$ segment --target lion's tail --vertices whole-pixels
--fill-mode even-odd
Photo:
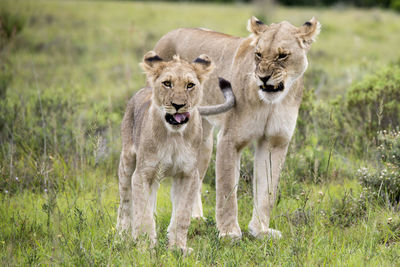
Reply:
[[[225,102],[221,104],[212,106],[202,106],[198,107],[200,114],[204,116],[220,114],[229,110],[235,105],[235,98],[230,82],[220,77],[219,78],[219,86],[224,96],[225,100]]]

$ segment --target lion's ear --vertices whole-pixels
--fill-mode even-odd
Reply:
[[[312,18],[312,19],[304,23],[299,29],[297,35],[300,45],[302,48],[309,49],[311,45],[316,39],[316,38],[320,32],[321,28],[321,24],[317,21],[315,17]]]
[[[250,32],[256,35],[259,35],[267,30],[268,26],[254,16],[248,20],[247,29]]]
[[[204,54],[203,54],[198,57],[198,58],[194,60],[193,64],[197,75],[201,83],[203,83],[204,80],[208,78],[208,77],[211,73],[214,70],[215,66],[211,60],[212,59],[208,56]]]
[[[143,61],[140,65],[147,74],[150,75],[154,76],[161,70],[162,62],[163,64],[163,59],[158,56],[155,51],[150,51],[146,53],[143,59]]]

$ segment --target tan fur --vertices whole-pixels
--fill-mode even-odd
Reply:
[[[300,27],[296,27],[285,21],[278,24],[266,25],[254,17],[249,20],[248,28],[252,35],[246,38],[239,38],[197,29],[177,29],[163,36],[154,49],[162,57],[169,58],[176,53],[186,60],[193,60],[198,53],[207,53],[216,65],[216,69],[204,86],[203,105],[217,104],[223,102],[222,94],[216,89],[215,76],[221,76],[231,81],[236,99],[236,106],[226,113],[209,117],[203,121],[203,142],[200,162],[209,162],[211,154],[210,143],[214,124],[219,128],[216,161],[216,183],[217,197],[216,218],[220,236],[241,237],[241,231],[238,223],[237,192],[241,151],[247,145],[255,142],[255,153],[253,187],[254,206],[253,215],[248,228],[251,234],[257,237],[267,235],[280,236],[280,232],[269,228],[270,215],[274,202],[281,169],[284,162],[288,146],[294,131],[299,107],[301,102],[303,85],[302,78],[308,64],[306,56],[311,44],[319,33],[320,23],[314,18]],[[201,216],[201,199],[199,190],[193,216]],[[199,169],[200,177],[204,177],[207,166],[203,164]]]
[[[119,178],[120,202],[117,226],[120,231],[131,230],[134,238],[142,234],[147,234],[152,242],[156,242],[156,230],[153,215],[156,203],[156,193],[159,186],[160,179],[167,175],[173,177],[171,196],[173,207],[171,220],[168,230],[169,245],[186,250],[186,237],[194,199],[199,189],[200,181],[197,165],[202,137],[202,126],[201,117],[197,109],[202,96],[202,84],[214,67],[206,55],[199,56],[200,62],[189,63],[176,57],[166,63],[153,52],[149,52],[145,56],[141,65],[146,72],[150,87],[141,89],[129,102],[123,120],[121,128],[122,140],[122,150],[119,168]],[[172,125],[166,122],[166,113],[173,114],[177,113],[190,112],[188,123],[177,125]],[[178,108],[172,104],[185,105]],[[187,88],[190,83],[195,85],[191,88]],[[166,81],[170,82],[170,86],[165,86]]]

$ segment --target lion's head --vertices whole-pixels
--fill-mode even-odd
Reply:
[[[305,71],[308,65],[307,57],[307,53],[312,43],[320,31],[320,24],[314,17],[309,21],[300,27],[296,27],[286,21],[276,24],[267,25],[253,16],[248,22],[248,29],[252,34],[254,49],[254,60],[255,64],[254,77],[258,87],[258,94],[261,99],[267,102],[278,102],[283,99],[290,89],[296,79],[298,79]]]
[[[164,117],[166,125],[169,129],[178,130],[190,120],[191,114],[201,101],[202,95],[202,85],[214,68],[214,65],[207,55],[201,55],[195,61],[191,63],[181,59],[175,55],[171,61],[165,61],[157,55],[154,51],[150,51],[145,55],[141,67],[145,70],[149,84],[153,89],[152,100],[155,105],[160,111]]]

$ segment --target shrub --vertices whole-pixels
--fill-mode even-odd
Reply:
[[[377,170],[373,171],[369,170],[366,168],[362,168],[358,170],[358,179],[363,187],[364,193],[366,198],[372,200],[379,200],[380,203],[386,203],[390,205],[395,205],[400,203],[400,131],[391,131],[389,132],[383,131],[378,133],[378,142],[380,143],[378,147],[379,161],[380,164]]]
[[[7,10],[0,10],[0,49],[1,49],[5,46],[7,42],[17,35],[20,31],[21,32],[24,26],[26,21],[25,17],[24,17],[19,14],[13,14]]]
[[[0,99],[0,104],[6,103],[0,106],[0,122],[3,129],[0,135],[0,191],[6,190],[11,193],[27,189],[35,191],[41,191],[52,188],[56,190],[62,190],[67,183],[74,186],[76,179],[79,175],[85,175],[85,167],[91,167],[102,168],[107,174],[114,173],[117,165],[118,152],[114,151],[120,144],[112,139],[116,134],[109,129],[118,130],[116,121],[121,121],[120,117],[116,115],[117,111],[104,111],[106,103],[101,101],[88,107],[82,104],[82,91],[81,87],[65,88],[59,87],[41,91],[27,93],[22,96],[16,95],[11,89],[5,102]]]
[[[396,10],[394,11],[400,12],[400,0],[392,0],[391,3],[391,9]]]
[[[335,105],[331,103],[317,100],[313,89],[304,89],[303,98],[300,108],[294,137],[292,141],[291,147],[288,153],[288,158],[286,164],[289,168],[295,170],[295,173],[299,180],[306,181],[310,181],[316,183],[322,182],[337,177],[343,166],[341,158],[337,157],[337,150],[340,130],[339,129],[340,122],[342,118]]]
[[[395,126],[400,124],[400,64],[398,63],[384,68],[376,73],[367,77],[362,81],[352,86],[346,95],[345,106],[346,118],[352,129],[359,129],[361,130],[353,132],[358,142],[365,140],[365,135],[370,141],[374,137],[377,131]]]
[[[287,167],[293,170],[298,180],[303,181],[318,183],[325,181],[336,173],[331,171],[336,169],[336,158],[335,161],[332,157],[332,152],[329,148],[319,144],[319,140],[320,141],[316,135],[311,135],[305,144],[300,148],[296,151],[288,152],[288,156],[286,162]]]
[[[327,104],[308,104],[306,111],[300,110],[298,126],[302,130],[300,139],[309,136],[310,132],[309,126],[318,136],[320,141],[326,146],[332,140],[337,138],[335,149],[345,152],[354,152],[358,155],[368,155],[363,152],[368,150],[374,142],[377,132],[384,129],[393,129],[400,124],[400,61],[383,68],[379,70],[375,73],[365,77],[363,80],[352,85],[344,96],[339,96],[331,101]]]

